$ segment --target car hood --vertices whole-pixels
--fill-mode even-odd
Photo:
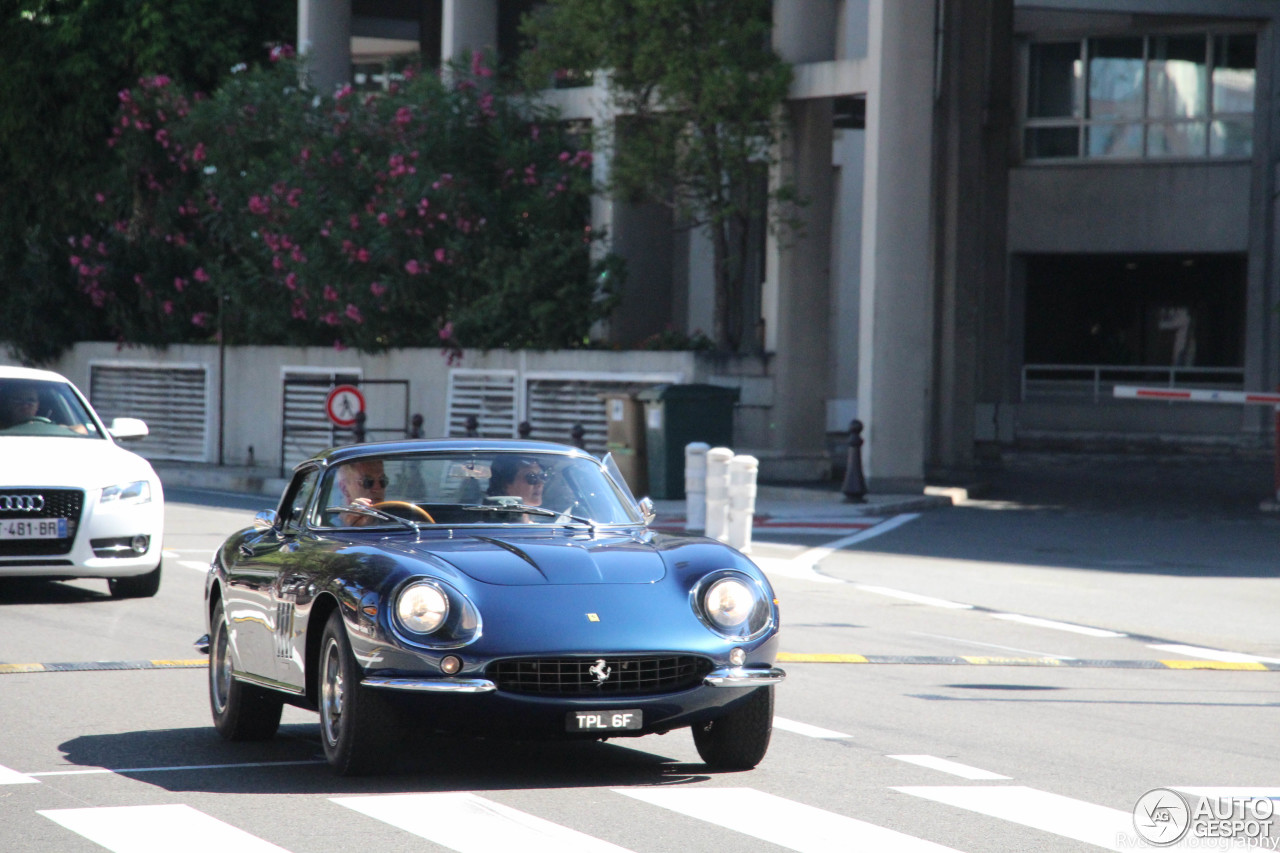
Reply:
[[[145,459],[107,440],[73,437],[11,436],[0,438],[0,485],[96,488],[139,480],[157,480],[154,471]]]
[[[664,561],[652,545],[633,535],[610,535],[591,537],[546,537],[478,533],[444,541],[420,542],[406,550],[424,552],[448,563],[472,579],[484,583],[504,586],[621,583],[646,584],[662,580],[666,571]]]

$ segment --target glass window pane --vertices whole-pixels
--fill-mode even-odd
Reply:
[[[1206,153],[1206,143],[1207,125],[1202,122],[1166,122],[1149,124],[1147,131],[1147,157],[1204,157]]]
[[[1104,158],[1114,157],[1119,158],[1139,158],[1143,152],[1143,126],[1139,124],[1101,124],[1089,126],[1086,130],[1087,138],[1087,152],[1089,157]]]
[[[1252,157],[1253,124],[1251,119],[1242,119],[1227,121],[1216,121],[1212,123],[1209,141],[1211,157],[1248,158]]]
[[[1062,43],[1041,43],[1031,45],[1028,93],[1028,117],[1035,118],[1077,117],[1081,115],[1078,81],[1081,71],[1080,42],[1074,41]]]
[[[1040,127],[1027,129],[1025,140],[1025,159],[1064,158],[1076,158],[1080,157],[1079,142],[1079,129],[1076,125],[1068,127]]]
[[[1152,117],[1198,117],[1207,114],[1208,71],[1206,62],[1207,40],[1202,34],[1197,36],[1157,37],[1150,40],[1150,58],[1148,62],[1148,115]]]
[[[1218,35],[1214,39],[1214,67],[1212,77],[1213,108],[1215,113],[1253,113],[1256,82],[1256,35]]]
[[[1088,40],[1089,52],[1089,116],[1095,118],[1140,118],[1143,114],[1144,87],[1143,38],[1103,38]]]

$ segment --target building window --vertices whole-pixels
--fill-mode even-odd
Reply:
[[[1228,158],[1247,159],[1252,156],[1253,116],[1256,85],[1256,35],[1249,33],[1200,33],[1188,34],[1092,37],[1062,41],[1033,42],[1029,47],[1023,135],[1024,158],[1029,161],[1081,159],[1104,160]]]

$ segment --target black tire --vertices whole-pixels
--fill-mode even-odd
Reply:
[[[763,758],[767,751],[771,737],[774,700],[773,686],[757,688],[747,700],[728,713],[708,723],[697,724],[692,729],[693,739],[699,755],[710,768],[723,770],[745,770],[754,768]]]
[[[363,673],[353,653],[341,614],[335,611],[328,619],[321,639],[317,675],[321,739],[326,758],[335,772],[343,776],[366,775],[384,770],[389,762],[391,740],[397,732],[397,717],[387,698],[375,690],[361,685]]]
[[[160,586],[162,567],[162,561],[151,571],[141,575],[131,577],[113,578],[108,579],[108,585],[110,593],[114,598],[141,598],[152,597],[156,595]]]
[[[208,675],[210,704],[215,728],[225,739],[233,741],[257,741],[271,739],[279,728],[283,707],[283,698],[269,690],[239,681],[232,677],[228,630],[223,604],[220,600],[214,607],[211,622]]]

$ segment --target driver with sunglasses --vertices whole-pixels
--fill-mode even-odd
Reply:
[[[382,460],[377,459],[358,461],[342,466],[337,473],[336,484],[345,505],[355,504],[369,506],[382,502],[386,499],[386,490],[389,480],[385,473]],[[381,523],[377,517],[353,513],[344,513],[339,516],[340,523],[345,526],[364,526]]]
[[[488,491],[489,496],[517,496],[521,504],[537,507],[542,505],[544,487],[550,475],[536,459],[507,456],[500,456],[493,460]]]

